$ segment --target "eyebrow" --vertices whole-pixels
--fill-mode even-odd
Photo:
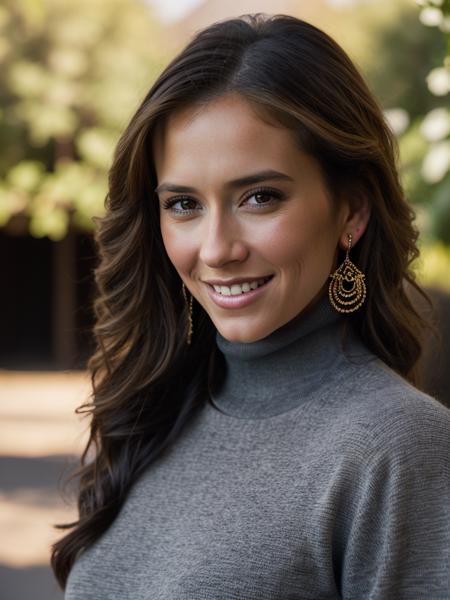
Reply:
[[[271,180],[294,181],[293,178],[283,173],[273,170],[266,170],[259,172],[236,179],[230,181],[225,184],[227,188],[237,188],[262,182],[262,181]],[[157,194],[167,191],[178,193],[195,193],[199,191],[196,188],[167,182],[159,185],[153,192]]]

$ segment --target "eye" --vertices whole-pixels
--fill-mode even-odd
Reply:
[[[170,210],[175,213],[183,214],[190,214],[195,210],[191,207],[187,206],[189,203],[196,204],[196,201],[189,197],[171,198],[163,202],[163,208],[166,210]],[[181,209],[173,207],[179,203],[182,207]]]
[[[244,202],[246,205],[256,207],[258,210],[277,203],[285,199],[285,195],[281,192],[272,188],[261,188],[248,192],[244,198]],[[196,206],[198,202],[192,198],[185,196],[180,196],[167,199],[162,204],[164,209],[180,215],[189,215],[193,213],[197,210]],[[255,198],[256,202],[251,204],[247,201],[252,198]],[[177,203],[181,208],[176,207]]]
[[[246,203],[250,205],[250,206],[263,207],[270,205],[275,204],[283,200],[285,197],[283,193],[277,190],[270,188],[262,188],[249,192],[245,198],[245,202],[252,198],[253,198],[257,201],[254,203]]]

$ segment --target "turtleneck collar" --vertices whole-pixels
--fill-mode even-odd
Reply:
[[[310,394],[318,387],[342,354],[340,346],[340,332],[344,318],[331,307],[325,297],[261,340],[249,343],[228,341],[217,330],[216,337],[217,347],[223,355],[225,372],[219,390],[215,385],[210,391],[211,402],[216,409],[228,415],[245,419],[262,419],[289,411],[309,399]]]

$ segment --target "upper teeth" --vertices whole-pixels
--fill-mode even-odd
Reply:
[[[240,284],[234,284],[230,286],[225,286],[213,285],[215,291],[223,295],[238,295],[248,291],[256,289],[260,285],[264,284],[266,280],[265,278],[257,280],[251,282],[247,282]]]

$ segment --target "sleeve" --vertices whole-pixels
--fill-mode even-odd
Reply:
[[[435,413],[422,415],[420,419],[405,418],[400,415],[390,420],[378,436],[377,442],[365,460],[351,511],[352,515],[344,552],[341,575],[341,591],[343,600],[450,600],[450,411],[442,407]]]

